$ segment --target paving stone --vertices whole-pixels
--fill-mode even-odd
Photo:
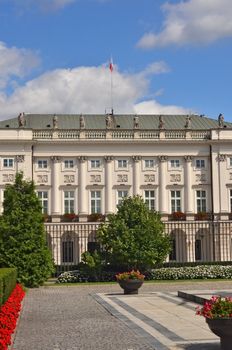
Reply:
[[[125,322],[114,316],[101,305],[97,301],[94,296],[98,293],[105,293],[122,296],[122,289],[116,284],[110,285],[101,285],[61,286],[41,287],[37,289],[29,289],[23,303],[23,307],[18,324],[13,345],[10,349],[19,350],[148,350],[155,349],[143,334],[137,332],[136,327],[128,327]],[[169,292],[183,290],[198,289],[196,290],[209,289],[209,290],[222,289],[229,290],[231,282],[215,282],[203,283],[196,282],[192,283],[145,283],[140,290],[143,293],[150,292],[151,296],[149,300],[152,306],[152,294],[160,291],[164,292],[164,296],[170,297]],[[187,344],[183,344],[183,349],[193,350],[196,349],[196,344]],[[215,346],[212,350],[217,349]]]

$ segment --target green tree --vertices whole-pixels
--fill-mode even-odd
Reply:
[[[98,230],[97,235],[105,253],[106,259],[106,263],[117,268],[138,269],[145,271],[153,267],[158,263],[163,262],[170,250],[170,239],[164,232],[164,226],[158,213],[150,211],[140,196],[126,197],[118,207],[118,212],[115,214],[110,214],[108,217],[109,222],[101,225]]]
[[[43,222],[43,216],[40,202],[35,192],[35,187],[33,181],[29,181],[23,180],[23,173],[17,173],[14,184],[7,186],[4,193],[4,199],[3,206],[4,210],[0,222],[0,266],[5,267],[16,267],[18,272],[18,281],[29,287],[35,287],[42,284],[51,274],[53,270],[53,264],[50,252],[46,245],[45,234],[45,230]]]

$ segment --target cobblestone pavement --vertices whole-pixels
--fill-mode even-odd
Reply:
[[[29,290],[23,302],[23,307],[17,328],[12,349],[17,350],[149,350],[154,349],[144,339],[118,319],[113,316],[107,311],[93,298],[92,294],[99,293],[122,293],[122,291],[116,283],[111,285],[92,285],[64,286],[47,286]],[[218,289],[223,290],[232,288],[232,284],[229,280],[228,282],[206,282],[202,283],[198,282],[186,283],[147,283],[143,285],[142,289],[144,293],[157,291],[166,292],[195,289],[200,290],[205,289],[210,290]]]

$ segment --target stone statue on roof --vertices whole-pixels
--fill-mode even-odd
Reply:
[[[164,121],[162,116],[160,114],[159,119],[159,129],[164,129]]]
[[[188,129],[192,128],[191,127],[191,116],[188,115],[186,118],[185,128]]]
[[[56,129],[58,128],[58,117],[55,115],[54,114],[53,121],[53,128]]]
[[[139,118],[140,117],[136,116],[134,118],[134,129],[138,129],[139,127]]]
[[[112,119],[111,115],[108,114],[106,117],[106,127],[107,129],[111,129],[112,127]]]
[[[83,115],[81,113],[80,118],[80,129],[85,129],[85,120]]]
[[[220,128],[223,128],[224,126],[224,116],[221,114],[219,114],[218,119],[218,124]]]
[[[24,127],[25,125],[25,117],[24,113],[20,113],[18,117],[18,126],[20,127]]]

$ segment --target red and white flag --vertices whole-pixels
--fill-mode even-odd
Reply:
[[[109,68],[112,73],[113,70],[113,62],[112,57],[109,64]]]

